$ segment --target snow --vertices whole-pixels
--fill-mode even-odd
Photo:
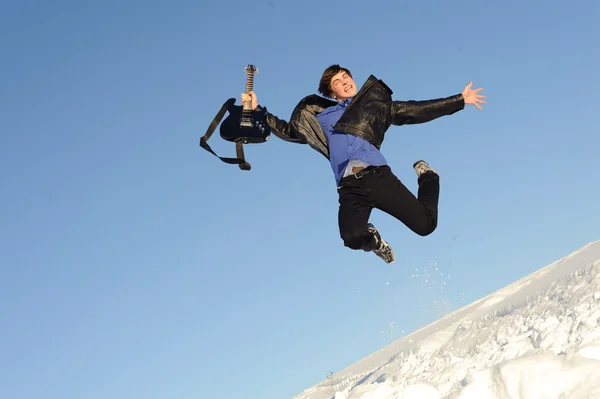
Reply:
[[[445,316],[436,322],[387,346],[299,394],[294,399],[570,399],[600,398],[600,240],[587,245],[570,255],[488,296]]]

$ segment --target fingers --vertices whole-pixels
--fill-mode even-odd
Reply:
[[[483,90],[483,88],[471,89],[473,83],[471,80],[468,85],[465,87],[464,91],[468,91],[472,92],[476,94]]]
[[[486,102],[481,99],[486,99],[486,95],[477,94],[476,97],[476,101],[483,104],[486,104]],[[483,89],[481,88],[477,90],[475,91],[477,92]]]
[[[241,99],[243,104],[246,103],[250,103],[250,105],[253,110],[258,106],[258,102],[257,97],[253,91],[249,91],[251,92],[241,94]]]
[[[473,104],[474,105],[479,109],[482,110],[482,107],[478,104],[486,104],[486,101],[481,100],[480,98],[476,98]],[[480,97],[484,97],[485,99],[485,96],[477,96]]]
[[[465,97],[466,103],[472,104],[479,109],[482,110],[481,104],[486,104],[486,101],[482,100],[487,96],[477,93],[481,92],[484,88],[471,89],[473,83],[471,79],[465,88],[463,92],[463,96]]]
[[[241,99],[242,103],[252,102],[253,98],[254,97],[250,94],[242,93],[241,95]]]

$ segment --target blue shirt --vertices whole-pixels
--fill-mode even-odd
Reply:
[[[369,165],[380,166],[388,164],[384,157],[376,147],[364,139],[352,135],[339,132],[334,129],[335,125],[352,99],[347,99],[335,105],[327,108],[317,115],[318,120],[327,140],[330,155],[329,160],[336,179],[336,183],[339,184],[340,180],[344,177],[344,173],[349,161],[356,159],[361,161]]]

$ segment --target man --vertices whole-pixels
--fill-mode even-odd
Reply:
[[[412,165],[417,175],[418,193],[416,198],[392,172],[380,150],[386,132],[391,125],[398,125],[424,123],[462,110],[467,103],[481,109],[485,96],[478,94],[482,89],[471,90],[471,81],[460,94],[438,99],[421,101],[405,101],[391,100],[392,90],[382,81],[370,75],[359,91],[349,69],[334,64],[325,70],[320,81],[318,91],[323,97],[315,94],[307,96],[294,109],[289,122],[276,117],[259,104],[255,93],[242,94],[242,102],[251,101],[253,110],[264,113],[273,134],[284,140],[309,145],[329,160],[336,181],[339,198],[338,220],[341,237],[345,246],[355,250],[371,251],[388,263],[395,261],[393,250],[369,221],[372,209],[376,208],[393,216],[417,234],[424,236],[431,234],[436,228],[438,218],[439,174],[421,159]]]

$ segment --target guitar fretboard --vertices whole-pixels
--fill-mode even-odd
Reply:
[[[242,114],[241,121],[240,125],[244,127],[252,127],[252,101],[248,101],[243,104]],[[253,89],[254,77],[255,68],[249,66],[246,71],[248,75],[246,81],[246,94],[250,93]]]
[[[253,91],[253,84],[254,76],[254,72],[248,72],[248,75],[246,85],[246,93]]]

